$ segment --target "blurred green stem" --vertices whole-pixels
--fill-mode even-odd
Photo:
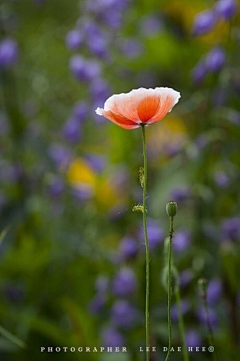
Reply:
[[[189,361],[189,355],[188,355],[186,342],[185,335],[185,329],[183,316],[182,311],[181,302],[181,298],[179,286],[178,282],[176,282],[176,286],[175,291],[176,300],[178,308],[179,320],[179,328],[182,340],[183,348],[183,357],[184,361]]]
[[[215,347],[214,337],[213,335],[213,331],[211,325],[209,311],[208,303],[207,298],[207,292],[204,292],[203,294],[203,298],[204,306],[206,314],[206,319],[208,331],[209,346],[211,346]],[[218,361],[218,359],[217,354],[215,349],[213,353],[212,352],[213,359],[214,361]]]
[[[171,270],[172,262],[172,242],[174,229],[173,228],[173,217],[170,217],[170,221],[169,238],[168,260],[168,333],[169,337],[168,350],[165,361],[169,360],[170,356],[172,332],[171,327],[171,305],[172,285],[172,268]]]
[[[143,124],[142,128],[142,132],[143,154],[144,168],[143,195],[143,225],[145,242],[146,258],[146,295],[145,312],[145,316],[146,338],[146,348],[150,346],[149,333],[149,286],[150,282],[149,277],[149,265],[150,261],[149,254],[149,245],[147,233],[146,212],[146,207],[147,185],[147,157],[146,142],[145,131],[145,127]],[[146,350],[146,361],[149,361],[149,356],[150,352]]]

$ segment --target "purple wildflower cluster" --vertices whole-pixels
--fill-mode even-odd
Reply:
[[[123,23],[123,16],[129,4],[129,0],[120,1],[118,0],[110,0],[110,1],[96,0],[98,1],[86,0],[82,7],[82,14],[77,20],[75,28],[67,33],[66,38],[66,45],[70,50],[74,52],[70,60],[70,71],[75,79],[85,86],[88,96],[89,101],[88,114],[95,114],[94,109],[103,104],[110,94],[110,87],[104,76],[104,70],[101,60],[104,60],[106,66],[111,66],[113,59],[113,52],[120,28]],[[74,117],[71,116],[72,127],[80,128],[79,122],[74,123]],[[101,122],[101,120],[96,114],[96,120]],[[77,140],[73,137],[74,142]]]
[[[192,32],[194,36],[200,36],[208,33],[212,31],[216,25],[220,20],[225,21],[229,21],[233,18],[237,11],[237,3],[233,0],[219,0],[213,8],[204,11],[196,15],[194,22]],[[195,83],[201,83],[209,73],[217,73],[222,69],[226,62],[226,53],[223,47],[217,45],[205,56],[201,59],[199,61],[193,69],[192,72],[192,78]]]

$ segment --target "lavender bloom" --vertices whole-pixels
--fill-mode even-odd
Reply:
[[[198,347],[202,345],[202,340],[200,334],[194,330],[188,330],[186,334],[186,341],[187,347],[194,347],[192,348]]]
[[[4,287],[3,292],[4,296],[9,302],[14,303],[18,303],[22,301],[23,301],[25,294],[24,288],[21,285],[17,284],[8,284]]]
[[[122,268],[118,273],[113,281],[113,291],[114,295],[122,297],[132,295],[135,291],[137,287],[137,282],[136,277],[132,269],[125,267],[127,268]]]
[[[90,85],[90,93],[92,98],[95,103],[99,103],[100,105],[104,103],[106,98],[107,99],[110,95],[110,90],[109,86],[106,81],[101,78],[96,78],[98,79],[94,79]]]
[[[201,61],[199,62],[198,62],[196,66],[192,69],[191,76],[194,83],[199,84],[204,80],[207,73],[207,71],[205,62]]]
[[[206,60],[206,68],[210,71],[214,72],[218,72],[224,65],[226,56],[225,53],[222,48],[218,47],[216,47],[207,55]]]
[[[16,64],[17,61],[19,56],[19,50],[16,41],[10,38],[6,38],[0,42],[0,67],[10,67]]]
[[[20,179],[21,175],[22,175],[22,171],[19,165],[8,164],[10,163],[4,161],[2,161],[4,162],[0,163],[1,167],[4,168],[4,172],[1,172],[0,175],[0,180],[5,183],[14,182],[15,182]]]
[[[79,55],[75,55],[71,58],[70,65],[70,69],[72,73],[77,80],[84,81],[90,81],[99,76],[101,71],[101,68],[99,63],[93,60],[87,60],[81,56]]]
[[[217,302],[221,298],[222,294],[222,284],[220,280],[218,279],[214,279],[210,281],[207,290],[207,299],[209,304],[213,304]]]
[[[228,240],[234,241],[239,239],[240,237],[240,217],[232,217],[234,218],[230,218],[223,221],[222,226],[222,231],[224,240],[230,241]]]
[[[63,136],[68,140],[73,143],[75,143],[79,142],[80,138],[80,130],[81,130],[79,122],[74,118],[70,118],[65,124],[63,128]]]
[[[190,282],[193,278],[193,274],[191,270],[188,269],[184,271],[179,274],[179,286],[182,288],[186,287]]]
[[[160,227],[158,222],[153,220],[149,220],[148,223],[148,235],[149,247],[150,251],[151,251],[155,250],[158,246],[159,244],[163,242],[165,237],[165,233],[161,227]],[[141,225],[139,236],[141,240],[142,244],[144,244],[144,231],[142,226]]]
[[[63,183],[61,179],[57,177],[53,177],[49,183],[48,186],[48,192],[50,196],[54,197],[58,197],[62,194],[64,187]]]
[[[121,43],[121,49],[124,55],[125,55],[130,58],[135,58],[141,55],[143,52],[144,51],[143,46],[139,41],[133,38],[128,38]]]
[[[123,347],[124,345],[125,340],[123,336],[119,331],[112,327],[109,327],[102,331],[102,338],[104,347]]]
[[[88,32],[88,36],[87,43],[89,51],[94,55],[101,58],[107,58],[108,54],[108,43],[106,34],[104,34],[98,29],[93,29],[93,27],[89,27]]]
[[[117,30],[121,27],[123,20],[123,15],[120,13],[115,10],[117,9],[111,9],[101,14],[101,18],[104,23],[111,28],[115,30]]]
[[[150,37],[156,35],[160,33],[163,27],[162,21],[159,17],[152,15],[148,16],[143,20],[141,27],[145,36]]]
[[[173,240],[173,246],[175,250],[175,251],[179,252],[183,251],[187,248],[189,247],[190,241],[190,234],[188,230],[181,230],[177,232],[176,233]]]
[[[76,186],[72,187],[72,193],[75,198],[79,201],[86,201],[92,198],[94,194],[94,191],[91,185],[87,184],[83,183],[85,184],[79,184]]]
[[[197,317],[200,323],[201,323],[207,327],[207,318],[206,311],[204,307],[202,307],[198,309],[197,313]],[[209,308],[209,321],[212,328],[216,328],[218,325],[218,318],[216,312],[212,309]]]
[[[237,3],[233,0],[220,0],[216,3],[216,7],[215,8],[218,15],[222,17],[226,20],[229,20],[236,14],[237,10]]]
[[[107,292],[109,285],[109,280],[106,276],[102,275],[98,277],[95,283],[95,288],[97,292],[97,293],[101,294],[99,293],[105,294]]]
[[[117,327],[119,327],[125,329],[130,329],[136,324],[138,316],[138,312],[137,311],[128,301],[124,300],[117,300],[112,307],[111,314],[111,320],[113,324]]]
[[[206,10],[196,15],[194,23],[192,33],[193,31],[193,35],[198,36],[205,34],[211,31],[215,25],[217,18],[216,20],[216,15],[214,11],[210,10]]]
[[[190,194],[189,188],[185,187],[178,187],[180,188],[175,188],[171,193],[170,198],[177,202],[181,202],[189,198]]]
[[[105,296],[101,294],[97,294],[92,300],[89,305],[88,308],[89,312],[93,314],[97,314],[101,312],[104,307],[106,303],[106,298]]]
[[[95,154],[87,154],[85,157],[86,160],[90,167],[95,171],[99,173],[104,169],[106,165],[106,161],[104,156],[99,155]]]
[[[66,148],[59,144],[53,144],[49,149],[49,155],[50,157],[56,165],[57,166],[62,167],[66,167],[68,166],[71,159],[71,152]]]
[[[179,316],[178,308],[177,304],[176,304],[172,306],[171,313],[171,317],[173,322],[178,322]],[[181,305],[181,310],[183,315],[184,315],[189,311],[190,307],[189,302],[185,300],[182,300]]]
[[[83,102],[80,102],[76,103],[73,109],[73,115],[72,113],[73,118],[74,118],[80,122],[84,121],[86,119],[88,111],[89,110],[87,105]]]
[[[138,244],[136,240],[134,238],[130,237],[124,237],[121,242],[120,245],[120,253],[123,259],[130,259],[135,258],[138,252]]]
[[[80,30],[74,29],[76,30],[69,31],[66,36],[66,44],[68,48],[72,50],[76,50],[80,48],[82,46],[83,42],[83,36]]]
[[[217,185],[221,188],[226,188],[229,184],[229,178],[226,173],[225,173],[221,171],[222,172],[217,172],[215,175],[215,181]]]

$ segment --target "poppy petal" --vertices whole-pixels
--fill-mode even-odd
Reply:
[[[102,115],[114,123],[125,129],[134,129],[140,127],[140,124],[135,123],[137,122],[132,121],[129,119],[110,110],[109,111],[105,111],[104,109],[97,108],[96,112],[98,115]]]
[[[148,122],[148,124],[152,124],[164,118],[168,112],[170,112],[175,104],[177,103],[180,97],[180,93],[169,88],[159,88],[159,102],[159,106],[156,112]]]

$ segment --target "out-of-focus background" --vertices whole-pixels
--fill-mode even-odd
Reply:
[[[138,0],[65,0],[2,0],[0,6],[0,216],[1,241],[0,256],[0,359],[6,361],[70,360],[141,361],[144,356],[136,350],[144,344],[144,244],[140,213],[132,212],[133,206],[141,202],[141,187],[138,180],[138,171],[143,162],[140,129],[127,131],[96,115],[95,111],[113,93],[127,92],[134,88],[168,86],[181,92],[180,102],[165,119],[147,129],[149,168],[148,225],[151,255],[151,342],[159,348],[154,359],[164,360],[162,347],[167,345],[167,295],[162,282],[164,263],[163,245],[168,232],[168,221],[164,204],[172,198],[178,202],[179,210],[175,221],[174,256],[178,272],[188,346],[208,346],[205,312],[198,288],[198,279],[204,277],[209,281],[207,297],[211,324],[220,361],[237,360],[239,352],[239,312],[240,302],[239,283],[240,219],[239,215],[240,111],[239,107],[240,81],[239,62],[240,46],[239,4],[233,0],[205,1],[201,0]],[[111,346],[128,346],[128,354],[63,352],[62,347]],[[173,296],[173,345],[181,344],[178,326],[178,311]],[[212,360],[212,354],[208,352],[190,353],[190,360]],[[62,352],[40,353],[40,347],[61,347]],[[171,360],[182,360],[182,355],[174,353]]]

